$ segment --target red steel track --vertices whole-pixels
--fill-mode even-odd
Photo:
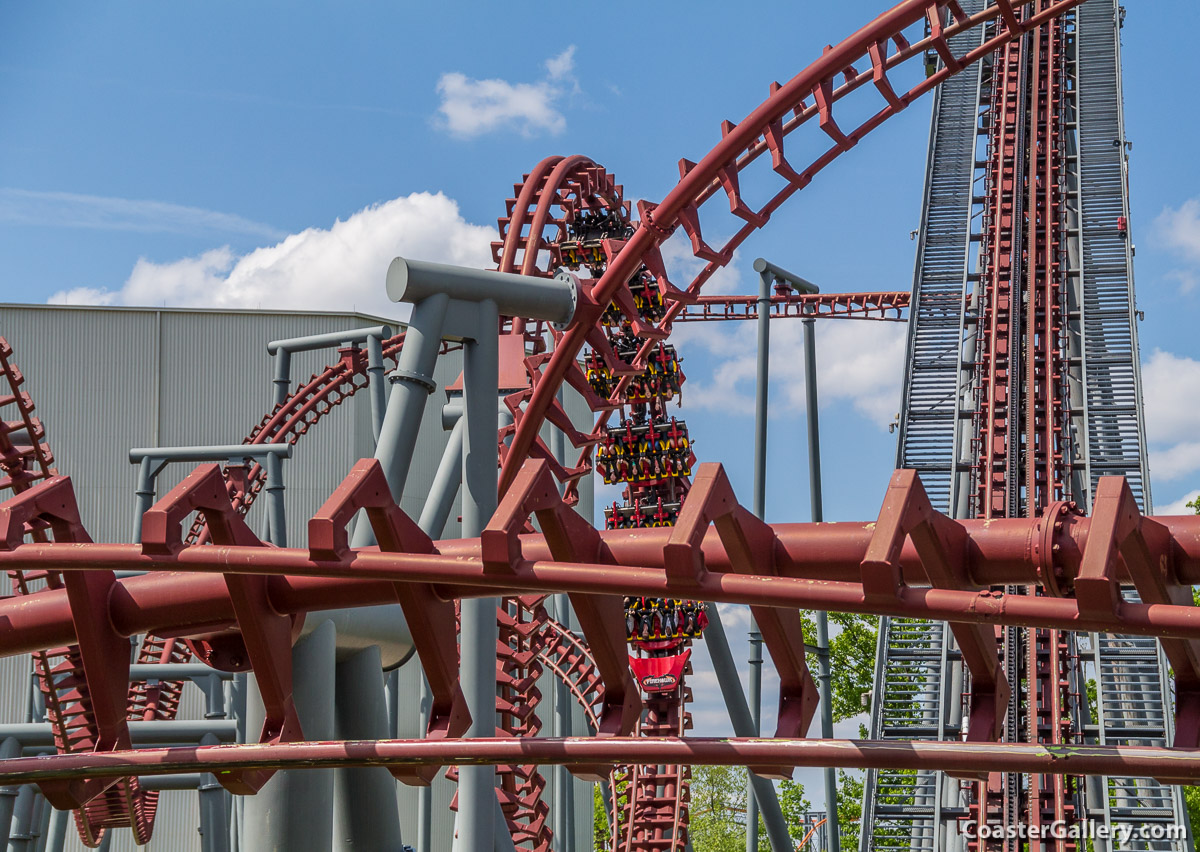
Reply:
[[[613,411],[675,321],[711,317],[719,304],[700,295],[703,285],[743,241],[816,174],[876,127],[947,77],[1074,6],[1080,0],[1042,0],[1036,4],[999,0],[977,15],[965,15],[954,0],[906,0],[834,48],[785,85],[772,84],[770,97],[739,124],[724,123],[721,142],[697,164],[681,160],[681,181],[661,204],[639,203],[640,218],[628,238],[603,241],[603,271],[581,304],[575,323],[563,335],[514,317],[505,324],[510,333],[524,336],[529,387],[508,398],[515,424],[501,433],[501,495],[509,494],[527,460],[537,460],[567,486],[567,503],[575,502],[575,481],[590,470],[590,456]],[[726,570],[740,563],[736,556],[705,558],[710,570],[691,574],[675,554],[694,553],[711,520],[764,534],[741,514],[703,507],[685,530],[600,534],[589,562],[609,563],[628,544],[639,553],[629,569],[563,573],[552,564],[519,562],[497,575],[486,558],[464,586],[446,561],[419,567],[405,553],[341,553],[338,567],[323,553],[261,548],[246,530],[221,514],[224,533],[207,548],[193,547],[206,536],[198,526],[187,539],[172,540],[169,527],[147,546],[82,546],[98,577],[118,566],[150,570],[212,570],[228,578],[189,576],[133,578],[109,584],[107,621],[120,632],[182,635],[219,626],[246,634],[258,678],[269,677],[281,663],[271,632],[254,610],[269,601],[274,612],[287,614],[330,605],[332,591],[346,605],[395,599],[394,584],[418,583],[443,598],[508,589],[512,595],[641,593],[737,601],[768,609],[784,602],[815,608],[1064,627],[1122,622],[1121,631],[1200,636],[1194,614],[1179,606],[1124,605],[1115,613],[1100,613],[1068,598],[1008,599],[960,588],[973,555],[937,557],[949,572],[922,576],[934,590],[897,587],[886,596],[874,574],[860,583],[793,578],[794,557],[776,566],[769,595]],[[582,211],[622,211],[621,189],[607,172],[583,157],[545,159],[515,190],[495,253],[500,270],[544,274],[561,263],[569,218]],[[361,353],[348,349],[340,362],[316,377],[259,425],[249,441],[296,441],[320,416],[362,386]],[[87,616],[71,621],[65,589],[34,592],[19,610],[0,600],[0,612],[11,618],[0,632],[0,653],[56,647],[82,638]],[[555,631],[539,654],[570,679],[602,730],[620,693],[604,658],[583,662],[588,648]],[[534,646],[520,644],[546,627],[534,601],[505,600],[514,615],[512,655],[497,662],[508,683],[512,727],[537,726],[527,687]],[[814,306],[818,315],[884,315],[907,304],[896,293],[781,300],[781,316],[798,304]],[[61,570],[68,578],[76,567],[60,544],[16,544],[12,536],[0,558],[11,571]],[[528,848],[545,849],[548,840],[535,772],[520,771],[512,794]],[[681,226],[705,268],[685,286],[672,285],[658,248]],[[739,189],[738,175],[766,153],[784,187],[755,209]],[[620,363],[601,332],[601,316],[613,304],[643,342],[632,364]],[[704,241],[700,208],[723,192],[737,224],[736,234],[717,250]],[[812,120],[831,147],[800,169],[785,157],[784,138]],[[644,268],[669,306],[661,319],[649,323],[631,307],[630,281]],[[836,103],[859,90],[873,90],[882,106],[854,130],[844,131],[833,116]],[[587,342],[619,379],[608,400],[596,395],[576,361]],[[574,429],[555,396],[564,381],[580,392],[599,416],[590,434]],[[873,557],[861,550],[846,566],[888,565],[921,575],[915,555],[900,556],[907,526],[899,539]],[[582,454],[573,466],[559,465],[537,435],[546,419],[561,429]],[[169,717],[179,701],[169,686],[156,693],[137,692],[129,710],[147,718]],[[945,67],[899,94],[893,85],[905,63],[915,68],[930,51],[939,55]],[[991,34],[981,46],[960,57],[951,54],[946,39],[960,32],[987,25]],[[148,639],[141,656],[153,661],[179,659],[186,653],[177,641]],[[262,485],[259,472],[250,470],[245,488],[233,482],[223,489],[243,511]],[[62,519],[44,505],[48,486],[42,485],[35,499],[5,504],[12,512]],[[1033,584],[1045,579],[1024,570],[1042,557],[1023,551],[1008,567]],[[300,735],[288,727],[286,703],[279,703],[275,743]],[[107,677],[94,668],[79,673],[88,686],[112,695]],[[826,524],[809,544],[825,553],[837,534]],[[724,318],[748,316],[756,307],[723,300]],[[173,492],[153,512],[170,515],[189,495]],[[591,647],[612,648],[613,638],[584,626]],[[780,666],[790,657],[786,629],[774,639]],[[77,789],[54,797],[55,803],[96,802]],[[233,790],[254,787],[255,775],[224,779]],[[930,28],[923,38],[906,37],[905,30],[926,20]],[[1108,538],[1124,547],[1128,531],[1114,529]],[[1189,546],[1170,536],[1172,559]],[[1163,524],[1144,523],[1161,544]],[[240,565],[262,578],[246,585]],[[230,562],[201,567],[219,553]],[[63,500],[63,480],[54,480],[55,494]],[[475,567],[454,556],[458,571]],[[928,541],[916,545],[931,559]],[[1120,572],[1121,560],[1102,562]],[[653,848],[640,840],[627,848]],[[288,684],[275,682],[280,698]],[[1179,576],[1192,569],[1188,556]]]
[[[770,302],[770,314],[773,319],[786,317],[847,318],[905,321],[904,312],[910,306],[911,292],[896,292],[820,294],[816,295],[794,294],[772,296]],[[757,319],[758,314],[757,296],[699,296],[692,304],[685,303],[682,312],[675,318],[675,322],[745,320]]]

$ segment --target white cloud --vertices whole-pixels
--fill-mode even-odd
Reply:
[[[1154,443],[1176,443],[1190,439],[1200,440],[1200,370],[1200,361],[1156,349],[1143,365],[1143,386],[1147,439]]]
[[[1192,502],[1200,498],[1200,490],[1194,490],[1189,492],[1177,500],[1165,505],[1155,505],[1155,515],[1192,515],[1195,510],[1185,504]]]
[[[1196,404],[1200,396],[1200,361],[1156,349],[1143,364],[1143,389],[1147,440],[1149,444],[1150,466],[1153,482],[1169,482],[1194,477],[1200,469],[1200,407]],[[1161,506],[1157,511],[1166,513]]]
[[[830,320],[819,323],[816,336],[819,381],[818,396],[822,406],[832,401],[846,401],[867,418],[884,427],[892,421],[900,401],[906,334],[902,323],[866,321]],[[722,359],[707,377],[683,365],[687,380],[683,395],[684,406],[747,415],[753,413],[757,360],[757,324],[751,321],[678,323],[672,331],[672,340],[684,358],[698,349]],[[771,322],[770,383],[773,415],[789,415],[805,409],[802,324],[798,321]],[[686,289],[707,264],[693,255],[690,242],[681,228],[660,247],[669,277],[680,289]],[[746,265],[736,249],[729,264],[716,271],[703,287],[704,295],[757,294],[758,281],[744,282],[740,270]],[[725,244],[718,234],[709,239],[711,245]]]
[[[546,60],[544,63],[551,80],[570,79],[574,69],[574,57],[576,50],[576,45],[570,45],[561,53]]]
[[[387,299],[383,284],[389,263],[397,255],[467,266],[491,267],[490,246],[494,230],[465,222],[455,201],[441,194],[417,193],[367,207],[326,229],[311,228],[240,256],[227,247],[213,249],[200,255],[161,264],[140,258],[123,287],[115,291],[81,287],[56,293],[48,300],[53,303],[147,305],[223,308],[260,308],[308,310],[353,310],[395,317],[398,307]]]
[[[1154,221],[1152,235],[1155,241],[1163,245],[1183,259],[1193,264],[1200,264],[1200,198],[1192,198],[1176,208],[1165,208]],[[1194,267],[1169,270],[1165,275],[1166,279],[1178,282],[1180,295],[1186,295],[1194,291],[1200,278],[1200,268]]]
[[[102,306],[112,304],[117,294],[111,291],[87,287],[77,287],[68,290],[56,292],[47,300],[49,304],[72,305],[95,305]]]
[[[1191,476],[1200,469],[1200,441],[1192,441],[1179,443],[1164,449],[1150,449],[1150,465],[1155,481],[1169,482]]]
[[[270,226],[232,214],[157,201],[128,199],[61,192],[46,192],[0,187],[0,222],[48,226],[127,231],[193,234],[215,233],[240,234],[277,239],[284,233]]]
[[[546,79],[531,83],[514,83],[501,79],[473,79],[459,72],[447,72],[440,77],[436,89],[442,100],[438,108],[438,123],[454,136],[469,138],[498,130],[514,130],[529,138],[545,131],[556,136],[566,129],[566,119],[557,107],[569,84],[573,94],[580,90],[573,75],[575,46],[571,45],[559,54],[545,61]]]
[[[815,335],[819,378],[818,397],[822,405],[835,401],[849,402],[859,413],[883,427],[891,422],[899,405],[906,337],[903,324],[867,321],[829,320],[820,324]],[[723,359],[709,378],[689,373],[684,397],[687,405],[749,415],[753,411],[757,340],[754,322],[721,324],[681,324],[676,331],[686,358],[688,344],[699,345]],[[771,331],[770,382],[773,414],[789,414],[804,410],[805,400],[802,326],[799,321],[773,321]]]
[[[1154,225],[1159,239],[1166,245],[1193,261],[1200,262],[1200,198],[1194,198],[1184,202],[1179,208],[1165,208],[1155,221]]]

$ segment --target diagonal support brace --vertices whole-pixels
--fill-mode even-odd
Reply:
[[[556,562],[601,564],[611,560],[598,532],[562,500],[552,475],[543,460],[532,460],[524,464],[481,536],[481,550],[485,571],[499,573],[513,572],[522,559],[519,536],[530,516],[535,515]],[[597,735],[602,736],[630,736],[633,732],[642,712],[642,699],[628,666],[623,603],[616,595],[569,593],[569,598],[594,658],[604,687]],[[611,767],[586,767],[572,772],[588,780],[607,780]]]
[[[361,459],[308,523],[309,557],[315,562],[328,561],[343,562],[351,553],[347,526],[359,510],[364,510],[381,551],[396,553],[436,553],[433,542],[394,501],[380,462],[375,459]],[[436,597],[431,584],[398,582],[393,584],[395,596],[401,607],[430,688],[431,703],[425,739],[460,738],[470,727],[471,718],[460,683],[459,650],[454,604]],[[441,767],[395,767],[392,774],[404,783],[421,786],[430,785]]]
[[[1181,583],[1170,573],[1168,556],[1163,552],[1156,565],[1146,540],[1146,534],[1156,522],[1143,517],[1125,477],[1101,477],[1093,502],[1092,521],[1074,590],[1082,614],[1116,616],[1123,602],[1117,578],[1117,561],[1122,559],[1143,604],[1193,606],[1192,587]],[[1161,637],[1159,641],[1174,673],[1175,681],[1175,736],[1173,745],[1177,748],[1200,748],[1200,640]]]
[[[961,527],[933,508],[917,473],[912,470],[898,470],[893,475],[860,571],[865,596],[868,601],[886,602],[901,597],[906,587],[902,577],[899,559],[905,540],[911,539],[933,588],[959,590],[972,586],[963,569],[966,539]],[[1011,686],[1003,669],[994,627],[982,624],[951,623],[951,628],[971,676],[968,742],[995,741],[999,738],[1011,693]]]
[[[112,570],[66,571],[62,579],[69,604],[87,693],[88,720],[91,724],[92,752],[97,753],[125,750],[131,747],[126,710],[130,661],[129,640],[114,629],[109,616],[109,596],[117,581]],[[37,522],[49,524],[56,542],[91,543],[91,539],[82,524],[71,480],[64,476],[55,476],[8,500],[0,508],[0,549],[11,550],[21,544],[27,527]],[[47,780],[38,784],[48,801],[59,809],[78,809],[122,779],[116,777],[80,780]],[[136,780],[131,780],[128,789],[131,799],[140,796]]]
[[[738,503],[723,466],[718,463],[706,463],[698,466],[694,483],[683,505],[676,531],[682,531],[674,556],[678,567],[689,566],[701,572],[705,570],[700,545],[709,523],[713,523],[729,557],[733,572],[750,576],[767,572],[778,577],[776,537],[771,528]],[[819,702],[819,694],[805,660],[802,616],[799,610],[760,606],[750,607],[779,676],[779,709],[775,737],[792,739],[805,737]],[[791,768],[781,767],[756,773],[773,777],[791,777]],[[677,541],[673,532],[671,542]]]
[[[225,579],[248,662],[253,671],[265,707],[265,719],[259,743],[274,744],[303,740],[303,735],[293,699],[292,680],[293,619],[276,611],[270,603],[266,575],[226,574]],[[203,512],[214,544],[249,547],[264,546],[231,504],[225,480],[217,463],[198,466],[143,516],[143,552],[150,555],[173,555],[183,550],[182,523],[192,512]],[[216,778],[227,789],[236,794],[255,794],[274,774],[274,769],[219,771]]]

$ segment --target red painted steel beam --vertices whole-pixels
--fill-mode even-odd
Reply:
[[[61,754],[0,760],[0,785],[35,783],[50,779],[125,777],[130,775],[211,772],[217,776],[263,769],[304,769],[381,766],[393,769],[448,764],[460,766],[506,764],[585,766],[632,761],[643,764],[735,765],[755,769],[778,766],[868,769],[929,769],[963,774],[986,769],[997,772],[1148,777],[1169,777],[1185,784],[1200,781],[1200,750],[1159,747],[970,743],[952,741],[852,740],[775,740],[759,738],[673,738],[610,737],[604,738],[495,738],[310,742],[140,749],[102,754]]]
[[[270,574],[266,597],[274,611],[291,614],[394,601],[395,582],[432,583],[442,598],[498,595],[498,591],[633,594],[934,619],[1200,639],[1200,607],[1120,602],[1112,613],[1097,614],[1069,598],[1008,595],[988,590],[917,588],[929,584],[912,543],[904,544],[898,562],[905,585],[893,597],[864,595],[861,582],[854,581],[872,538],[872,523],[775,525],[774,575],[735,575],[716,530],[708,530],[701,545],[707,571],[699,577],[669,578],[662,566],[671,528],[600,532],[612,563],[598,564],[553,562],[541,536],[521,536],[523,559],[502,575],[486,569],[475,541],[440,542],[437,554],[383,553],[373,550],[353,551],[343,558],[313,561],[308,550],[218,545],[188,547],[177,554],[144,554],[138,544],[24,544],[0,554],[0,570],[129,570],[165,572],[117,580],[106,602],[114,629],[127,636],[149,631],[191,636],[231,628],[236,621],[223,574]],[[1065,588],[1078,571],[1092,521],[1076,516],[1060,530],[1041,531],[1039,520],[958,521],[965,533],[962,549],[955,552],[964,581],[980,585],[1037,584],[1039,573],[1051,571]],[[20,653],[74,642],[71,610],[64,590],[46,590],[29,595],[0,599],[0,655]],[[1165,578],[1187,586],[1200,581],[1200,517],[1144,518],[1142,534],[1151,563],[1165,567]],[[1122,560],[1114,561],[1115,576],[1124,583],[1129,577]],[[1054,554],[1053,564],[1038,554]]]

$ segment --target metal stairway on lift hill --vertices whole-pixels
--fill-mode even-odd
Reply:
[[[1091,0],[1077,10],[1065,65],[1072,83],[1062,119],[1064,154],[1065,329],[1058,345],[1065,349],[1068,407],[1065,417],[1076,453],[1065,461],[1072,498],[1088,509],[1100,475],[1124,475],[1144,511],[1150,511],[1135,314],[1120,73],[1119,9],[1115,0]],[[978,377],[974,376],[979,270],[971,248],[979,240],[987,127],[982,115],[990,66],[982,64],[979,71],[952,77],[939,88],[934,105],[913,293],[897,465],[918,470],[935,506],[957,518],[971,515],[973,448],[969,426],[977,405]],[[963,668],[949,628],[940,623],[882,617],[870,725],[870,738],[958,739],[962,720]],[[1173,734],[1165,662],[1156,639],[1090,634],[1080,643],[1081,674],[1096,687],[1094,709],[1081,700],[1074,727],[1086,743],[1169,744]],[[968,813],[968,788],[960,781],[922,770],[867,772],[860,845],[862,850],[966,850],[968,841],[955,824]],[[1149,779],[1108,777],[1089,780],[1084,789],[1081,816],[1110,825],[1187,824],[1181,791]],[[1091,848],[1189,850],[1190,841],[1140,841],[1123,847],[1096,839]],[[978,10],[979,2],[962,3],[968,13]]]
[[[909,345],[902,402],[897,467],[917,469],[933,505],[941,511],[952,510],[967,491],[956,455],[962,415],[964,340],[973,332],[970,323],[972,277],[969,267],[980,88],[985,68],[981,67],[950,78],[936,91],[926,167],[926,185],[909,322]],[[954,682],[961,694],[962,672],[947,625],[935,622],[883,617],[880,624],[870,729],[871,738],[944,740],[956,737],[962,704],[949,689]],[[957,783],[927,770],[871,770],[867,773],[860,842],[863,850],[950,850],[957,833],[944,834],[950,821],[966,810],[956,794]],[[951,44],[956,56],[978,44]],[[981,1],[962,4],[968,15],[979,10]]]

